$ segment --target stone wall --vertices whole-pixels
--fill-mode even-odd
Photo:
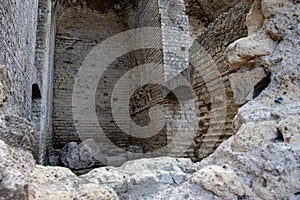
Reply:
[[[33,75],[35,74],[34,59],[37,19],[38,1],[36,0],[21,1],[15,0],[5,1],[0,3],[0,65],[5,65],[11,80],[11,86],[8,101],[4,106],[4,112],[21,116],[28,119],[31,119],[31,94],[33,79]]]
[[[184,1],[180,0],[174,1],[159,1],[160,9],[162,20],[161,24],[162,30],[162,39],[164,74],[164,83],[168,89],[164,91],[164,106],[166,118],[166,130],[168,147],[167,148],[167,155],[178,157],[189,157],[193,155],[193,149],[190,148],[193,144],[193,138],[196,127],[195,120],[196,122],[196,111],[194,101],[192,94],[189,94],[189,77],[185,76],[180,77],[183,72],[187,70],[189,66],[189,50],[191,45],[191,41],[189,31],[189,24]],[[182,82],[185,79],[186,83]]]
[[[188,156],[194,153],[184,153],[187,149],[186,141],[182,139],[176,143],[176,147],[171,145],[167,147],[173,140],[175,135],[188,135],[188,132],[194,132],[194,125],[189,121],[190,116],[185,116],[181,111],[183,105],[178,105],[178,101],[174,94],[166,87],[173,87],[177,84],[170,85],[170,80],[184,70],[189,66],[188,60],[189,54],[188,52],[190,44],[188,29],[188,20],[185,14],[185,7],[182,1],[167,2],[165,1],[140,1],[138,10],[144,11],[138,14],[141,19],[138,27],[145,27],[150,26],[159,27],[159,29],[161,37],[151,37],[154,43],[158,43],[159,50],[139,50],[136,54],[137,64],[151,63],[153,67],[152,71],[144,72],[142,76],[135,76],[134,84],[139,85],[141,78],[148,79],[153,75],[158,84],[153,84],[145,85],[135,92],[131,100],[131,115],[134,122],[139,126],[146,126],[157,119],[150,119],[149,112],[156,105],[160,105],[164,114],[163,118],[167,119],[163,129],[154,136],[144,139],[136,140],[134,144],[143,146],[147,153],[145,156],[159,156],[163,155],[182,156]],[[133,69],[135,75],[143,72],[136,72],[137,69]],[[193,110],[192,106],[190,109]]]
[[[211,23],[213,23],[216,18],[217,18],[225,12],[226,12],[231,8],[235,7],[240,1],[236,0],[219,0],[215,1],[207,0],[185,0],[186,7],[187,11],[187,15],[193,19],[194,19],[199,22],[204,23],[202,24],[206,27]]]
[[[33,92],[36,92],[32,98],[32,113],[36,128],[35,139],[35,146],[33,154],[38,163],[43,164],[47,164],[49,153],[52,147],[52,118],[53,80],[53,71],[54,49],[54,42],[56,31],[56,12],[57,4],[50,0],[40,0],[39,2],[38,19],[35,62],[36,71],[34,78]]]
[[[195,69],[192,77],[194,90],[198,98],[199,114],[200,112],[198,131],[195,140],[195,153],[194,158],[197,160],[201,159],[212,153],[219,144],[233,134],[232,121],[237,112],[239,105],[235,105],[230,83],[228,79],[229,74],[234,73],[230,69],[225,52],[227,47],[234,41],[246,35],[247,35],[247,28],[245,23],[247,14],[249,10],[248,4],[242,1],[237,5],[217,18],[206,30],[202,35],[197,38],[194,45],[199,44],[205,52],[201,55],[199,53],[191,55],[191,63],[199,63],[200,68]],[[225,100],[223,97],[219,98],[217,95],[222,93],[220,86],[225,87]],[[213,64],[216,65],[217,71],[218,74],[211,74]],[[217,113],[213,116],[212,118],[212,113]]]
[[[38,162],[45,164],[53,143],[55,148],[61,148],[70,141],[81,142],[74,123],[72,111],[72,94],[75,77],[84,59],[91,49],[112,35],[134,28],[145,27],[161,27],[161,33],[152,33],[162,37],[153,37],[154,43],[161,45],[159,49],[140,49],[126,54],[116,59],[107,69],[99,81],[96,96],[96,104],[97,118],[107,137],[116,145],[125,149],[133,145],[141,146],[150,151],[166,145],[180,126],[183,135],[193,131],[198,126],[197,135],[194,141],[195,148],[187,152],[179,147],[183,141],[179,143],[178,151],[174,156],[181,155],[201,159],[213,151],[219,143],[233,134],[231,122],[239,106],[235,104],[228,77],[232,73],[229,69],[224,52],[229,44],[246,34],[245,19],[248,8],[247,2],[242,2],[235,6],[231,3],[227,6],[219,5],[216,13],[230,10],[218,18],[214,15],[208,14],[212,20],[216,19],[196,41],[200,44],[215,62],[226,91],[226,99],[213,100],[209,86],[213,87],[213,80],[207,82],[197,70],[192,67],[188,68],[189,62],[193,62],[193,55],[189,55],[188,50],[190,46],[189,34],[195,36],[189,30],[189,18],[193,19],[190,5],[186,13],[184,1],[135,1],[130,3],[126,2],[113,4],[105,1],[96,3],[87,2],[83,3],[61,2],[40,0],[27,2],[23,4],[13,1],[1,5],[2,16],[1,41],[2,47],[0,64],[5,65],[11,78],[12,89],[4,108],[5,112],[22,116],[35,122],[36,126],[36,145],[34,151],[35,156]],[[130,104],[130,112],[132,119],[137,125],[144,126],[150,123],[149,110],[156,104],[163,106],[167,122],[161,132],[149,139],[138,139],[122,131],[116,123],[112,115],[111,100],[113,90],[119,78],[131,69],[134,74],[132,88],[139,87],[132,96]],[[147,63],[155,63],[154,76],[161,77],[163,84],[170,86],[178,84],[172,73],[180,72],[190,81],[197,96],[197,102],[199,109],[192,107],[193,103],[188,97],[183,103],[185,107],[190,107],[190,113],[182,117],[181,108],[175,95],[159,84],[141,85],[143,74],[133,67]],[[224,119],[220,116],[211,116],[212,110],[220,109],[226,115]],[[196,126],[191,123],[193,116],[199,112],[199,122]],[[196,58],[204,63],[200,68],[205,71],[206,61],[205,56]],[[87,122],[85,128],[93,130],[94,124]],[[18,26],[24,19],[27,26]],[[181,37],[175,34],[176,30],[182,33]],[[174,34],[169,33],[168,29],[174,30]],[[21,39],[15,35],[24,35]],[[94,133],[84,133],[90,135],[94,137]],[[220,123],[225,126],[220,128]],[[12,11],[12,7],[17,8]],[[99,6],[103,3],[104,7]]]
[[[186,15],[185,6],[184,2],[180,0],[172,1],[166,1],[162,0],[158,2],[161,15],[162,39],[163,56],[164,72],[164,78],[166,82],[173,78],[181,72],[188,68],[189,64],[188,60],[189,58],[189,49],[190,45],[189,30],[188,16]]]
[[[96,110],[98,121],[106,135],[95,136],[97,130],[93,130],[94,124],[86,120],[86,130],[92,130],[88,133],[84,133],[86,137],[92,137],[101,143],[105,136],[118,147],[126,149],[130,146],[139,146],[146,151],[151,152],[169,144],[176,134],[188,136],[196,131],[196,137],[190,141],[183,137],[178,141],[172,152],[173,156],[193,157],[197,160],[209,155],[224,140],[233,134],[231,122],[239,106],[234,103],[230,84],[227,77],[231,72],[227,63],[225,53],[227,46],[235,40],[247,34],[245,23],[248,6],[244,1],[232,8],[226,13],[217,18],[195,42],[203,47],[204,53],[195,57],[188,52],[190,46],[188,17],[185,13],[185,4],[181,1],[168,2],[167,1],[140,1],[136,4],[131,4],[117,14],[115,10],[97,11],[83,5],[65,6],[61,11],[57,24],[58,28],[56,39],[55,66],[54,71],[54,83],[53,140],[55,148],[61,148],[70,141],[81,142],[73,121],[72,110],[72,95],[74,80],[79,68],[88,52],[102,41],[116,33],[140,27],[162,27],[161,33],[153,33],[153,36],[161,35],[161,37],[152,37],[154,43],[161,44],[161,49],[139,49],[122,56],[115,60],[100,79],[96,94]],[[112,114],[111,102],[113,90],[119,78],[129,70],[132,70],[132,88],[137,88],[130,100],[130,115],[137,126],[147,126],[151,121],[149,117],[149,111],[156,104],[163,106],[163,111],[166,119],[166,123],[162,130],[154,136],[146,139],[136,137],[122,131],[116,122]],[[180,83],[177,79],[178,72],[182,74],[192,86],[196,96],[185,99],[180,106],[176,95],[159,84],[164,84],[172,88]],[[217,67],[221,82],[225,89],[223,97],[212,97],[211,94],[218,94],[218,89],[216,83],[203,77],[205,70],[209,73],[212,60]],[[135,66],[154,62],[154,70],[148,73],[161,79],[161,83],[142,85],[143,81],[148,76]],[[188,66],[195,61],[196,58],[198,63],[202,63],[198,70]],[[113,154],[118,152],[109,152],[109,146],[102,145],[102,151],[106,154]],[[193,124],[198,116],[199,124]],[[145,156],[155,156],[159,155],[149,153]],[[207,59],[207,55],[211,56],[211,60]],[[195,102],[199,109],[195,108]],[[187,112],[183,113],[184,108]]]
[[[53,115],[53,138],[54,148],[61,148],[70,141],[81,142],[73,120],[72,109],[72,95],[75,78],[82,63],[90,51],[98,44],[109,37],[125,30],[127,25],[123,24],[123,19],[112,10],[108,10],[101,12],[86,6],[76,5],[67,5],[63,8],[57,21],[57,29],[55,55],[54,78],[54,92]],[[117,127],[112,126],[111,118],[110,99],[113,87],[115,83],[123,73],[127,71],[129,59],[126,55],[124,57],[117,60],[108,68],[99,82],[96,97],[97,110],[99,121],[111,132],[118,131]],[[94,125],[87,121],[86,128],[93,129]]]
[[[74,80],[79,68],[88,52],[103,40],[119,32],[134,28],[149,27],[164,27],[153,32],[152,43],[157,45],[158,49],[138,49],[116,59],[105,71],[99,82],[96,94],[96,111],[99,124],[106,135],[96,136],[95,124],[86,119],[85,130],[85,138],[91,137],[101,144],[102,154],[114,154],[106,144],[102,144],[106,137],[117,146],[126,149],[130,146],[140,146],[145,150],[150,152],[167,144],[168,140],[174,133],[170,124],[180,123],[186,132],[191,131],[194,127],[189,128],[188,116],[184,119],[177,119],[180,115],[171,115],[168,109],[180,111],[177,104],[172,105],[173,99],[163,98],[169,94],[161,85],[173,76],[170,69],[174,70],[176,75],[188,67],[188,50],[190,43],[188,36],[188,20],[185,14],[184,2],[180,1],[171,3],[152,0],[154,1],[140,1],[136,4],[130,4],[117,14],[115,10],[98,11],[82,5],[66,5],[60,12],[57,27],[54,79],[53,143],[55,148],[61,148],[70,141],[81,142],[73,121],[72,110],[72,95]],[[168,122],[157,135],[145,139],[136,137],[122,131],[114,119],[111,106],[112,93],[116,83],[123,74],[132,69],[132,88],[139,88],[132,95],[130,103],[130,115],[137,126],[144,126],[149,124],[149,109],[156,104],[162,105]],[[149,73],[161,81],[157,84],[141,84],[147,75],[133,67],[148,63],[154,64],[154,70]],[[184,34],[178,34],[170,35],[171,29]],[[176,155],[184,152],[178,148]],[[150,153],[148,156],[155,156]],[[196,109],[191,108],[191,112]],[[187,134],[183,132],[179,134]]]

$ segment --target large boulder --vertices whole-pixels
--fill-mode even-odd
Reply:
[[[33,173],[37,177],[36,182],[34,186],[39,186],[35,188],[35,192],[32,199],[43,199],[47,200],[56,199],[63,199],[72,200],[77,199],[92,200],[96,199],[111,200],[119,199],[118,198],[114,191],[108,187],[101,184],[95,184],[88,181],[84,181],[73,173],[69,169],[60,167],[52,167],[36,166]]]
[[[64,146],[61,152],[61,161],[69,168],[78,170],[79,169],[86,169],[92,167],[97,162],[99,162],[102,157],[98,146],[93,139],[87,139],[78,145],[76,142],[71,142]]]
[[[254,34],[244,38],[242,38],[229,45],[229,46],[227,50],[228,61],[232,67],[232,68],[236,68],[247,65],[247,63],[255,64],[259,60],[258,58],[262,56],[269,55],[275,50],[277,43],[271,39],[268,35],[264,35],[266,34],[259,32],[254,33]]]

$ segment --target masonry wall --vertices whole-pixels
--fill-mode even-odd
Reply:
[[[57,22],[57,29],[55,54],[54,77],[54,83],[53,122],[53,140],[54,148],[61,148],[70,141],[81,142],[74,124],[72,112],[72,94],[74,82],[79,68],[87,55],[95,46],[107,38],[127,29],[123,22],[122,18],[112,11],[107,10],[102,12],[96,10],[88,7],[77,5],[70,5],[63,8]],[[110,101],[113,86],[120,76],[127,71],[129,59],[128,56],[119,59],[108,68],[99,82],[96,98],[96,103],[99,122],[103,123],[109,132],[118,131],[110,120],[111,116]],[[85,127],[93,129],[95,125],[87,122]],[[100,62],[98,67],[105,67]]]
[[[185,4],[181,1],[168,2],[164,1],[142,1],[130,5],[118,14],[113,10],[99,11],[83,6],[66,6],[62,8],[57,21],[57,27],[54,75],[53,132],[53,140],[54,148],[61,148],[70,141],[81,142],[74,124],[72,113],[72,93],[75,77],[82,62],[91,49],[107,38],[117,33],[135,28],[146,27],[162,27],[160,37],[153,37],[153,42],[161,45],[161,49],[142,49],[130,52],[118,58],[108,68],[99,81],[96,96],[96,109],[98,121],[106,134],[97,138],[97,130],[92,129],[95,125],[86,120],[85,129],[92,131],[85,136],[90,136],[100,142],[105,140],[105,136],[117,146],[126,150],[132,146],[138,146],[147,152],[146,157],[165,155],[191,157],[197,160],[201,159],[212,153],[219,144],[233,134],[232,127],[232,120],[239,106],[235,105],[233,101],[233,96],[227,76],[232,73],[226,61],[225,51],[228,45],[237,39],[247,34],[245,19],[249,8],[243,1],[216,19],[196,41],[202,47],[203,52],[196,56],[189,52],[190,43],[189,34],[194,37],[194,33],[190,33],[188,17],[185,13]],[[130,113],[133,121],[140,126],[145,126],[151,123],[149,116],[149,110],[156,104],[163,106],[167,122],[161,131],[153,137],[144,139],[131,136],[130,133],[124,133],[117,125],[112,115],[111,100],[113,90],[119,78],[130,69],[133,73],[131,86],[136,89],[130,100]],[[174,74],[181,73],[192,86],[197,97],[187,97],[181,106],[175,94],[158,84],[141,85],[145,73],[141,72],[136,66],[147,63],[155,63],[155,70],[149,72],[162,79],[162,83],[170,87],[180,84],[180,80]],[[212,61],[216,64],[219,79],[224,87],[224,96],[218,94],[218,83],[215,79],[209,80],[203,74],[210,75],[210,66]],[[172,154],[167,150],[162,154],[150,153],[171,143],[176,133],[183,136],[171,146]],[[111,152],[109,147],[102,143],[101,149],[104,154],[110,156],[118,155],[118,152]],[[201,63],[200,68],[196,69],[191,65],[196,62]],[[187,137],[195,131],[196,135],[191,139]],[[169,30],[181,33],[180,37]],[[196,119],[200,120],[198,124],[192,124]],[[188,109],[187,113],[182,112],[183,108]],[[207,59],[208,54],[212,59]],[[157,32],[152,34],[157,36]]]
[[[0,4],[0,65],[4,65],[8,72],[11,80],[10,94],[8,98],[8,102],[3,106],[4,113],[18,115],[31,120],[31,94],[33,79],[33,75],[35,74],[34,59],[37,19],[38,1],[36,0],[21,1],[17,0],[11,0],[9,1],[1,1]]]
[[[55,44],[56,24],[56,12],[57,4],[50,0],[39,0],[38,19],[37,33],[35,62],[36,72],[34,78],[35,87],[33,88],[37,94],[33,97],[32,108],[33,121],[34,121],[36,127],[34,155],[35,158],[39,164],[47,164],[48,160],[49,154],[52,148],[52,120],[53,78],[54,48]]]
[[[161,19],[162,35],[163,54],[164,66],[164,78],[166,82],[173,78],[177,75],[184,70],[189,67],[189,48],[191,44],[189,36],[189,28],[188,17],[186,13],[184,1],[179,0],[173,1],[169,1],[159,0],[159,7],[162,20]]]
[[[155,31],[150,32],[147,39],[151,39],[153,44],[156,44],[157,49],[140,49],[134,52],[136,61],[135,63],[136,68],[132,69],[133,78],[132,79],[132,88],[138,88],[131,97],[130,106],[130,112],[132,119],[136,124],[138,126],[145,126],[152,122],[149,117],[149,108],[155,104],[162,104],[163,96],[163,91],[161,85],[157,84],[143,84],[141,79],[149,78],[151,73],[159,80],[163,80],[163,72],[162,65],[163,61],[161,30],[159,29],[161,26],[161,16],[159,10],[159,5],[157,0],[151,0],[149,1],[143,0],[138,3],[138,7],[129,14],[128,23],[131,28],[156,27]],[[165,126],[161,131],[154,136],[146,139],[134,138],[132,145],[141,146],[148,154],[144,156],[151,156],[153,151],[160,148],[166,144],[167,140],[166,141]],[[152,72],[141,71],[136,67],[144,64],[151,64],[153,68]]]
[[[168,145],[176,140],[174,136],[178,134],[182,136],[187,135],[195,130],[195,124],[190,123],[192,117],[181,112],[181,106],[186,106],[194,113],[193,105],[189,98],[183,105],[178,105],[178,101],[175,95],[166,88],[169,87],[175,90],[176,84],[173,80],[173,85],[169,85],[170,80],[184,70],[188,68],[189,49],[190,43],[188,29],[188,19],[185,13],[185,6],[183,1],[174,1],[170,2],[164,1],[154,1],[140,1],[138,10],[143,11],[138,13],[139,19],[139,27],[145,27],[150,26],[159,27],[161,37],[152,37],[154,43],[158,43],[160,50],[141,50],[136,53],[136,59],[138,64],[151,63],[155,67],[150,71],[143,74],[144,78],[148,76],[144,74],[154,75],[157,80],[157,84],[151,85],[146,85],[142,87],[132,96],[131,103],[131,115],[134,122],[140,126],[145,126],[152,122],[149,117],[149,111],[153,106],[158,105],[162,106],[166,123],[162,130],[154,136],[143,140],[137,140],[136,144],[144,146],[146,150],[146,156],[159,156],[163,155],[178,156],[183,156],[188,157],[193,155],[193,149],[189,148],[193,139],[189,139],[182,137],[172,145]],[[137,76],[133,83],[138,84],[141,77]]]
[[[229,74],[234,73],[228,69],[230,69],[226,59],[226,48],[233,42],[238,39],[247,35],[247,29],[245,23],[246,16],[249,10],[248,4],[242,1],[227,12],[218,17],[215,21],[202,35],[197,38],[195,43],[199,44],[204,52],[199,54],[192,53],[191,58],[190,57],[191,63],[198,63],[198,69],[193,69],[194,71],[192,78],[194,91],[196,92],[199,109],[199,123],[197,132],[197,136],[195,139],[195,150],[194,159],[199,160],[207,156],[215,150],[220,143],[228,138],[233,134],[232,125],[232,121],[237,112],[239,106],[234,103],[232,90],[228,78]],[[226,99],[217,95],[222,93],[220,83],[225,89]],[[211,74],[213,62],[216,66],[218,74]],[[211,115],[215,112],[214,116]]]

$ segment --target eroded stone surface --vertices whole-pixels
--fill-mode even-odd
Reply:
[[[261,5],[261,1],[259,0],[255,0],[248,14],[246,19],[246,23],[248,30],[248,35],[249,35],[256,32],[257,31],[262,27],[264,21],[264,17],[262,11]]]
[[[0,105],[1,107],[6,100],[7,100],[8,94],[10,90],[10,82],[8,76],[7,69],[6,71],[5,65],[0,65]]]
[[[231,61],[232,66],[241,64],[244,61],[243,66],[257,66],[263,64],[266,70],[271,71],[271,82],[267,88],[255,99],[249,102],[240,108],[234,122],[237,133],[221,145],[214,154],[197,164],[200,168],[217,165],[218,166],[228,168],[235,172],[238,177],[249,191],[245,196],[250,199],[297,199],[300,190],[299,181],[300,158],[299,129],[300,104],[299,57],[294,54],[300,47],[299,39],[300,31],[298,27],[299,21],[299,12],[300,7],[299,3],[291,1],[273,1],[262,1],[262,11],[265,17],[265,21],[259,32],[260,37],[263,38],[271,36],[266,43],[261,43],[256,40],[257,34],[256,32],[241,40],[237,41],[240,52],[243,56],[236,55]],[[254,47],[263,52],[248,51],[248,47]],[[212,188],[211,191],[217,193],[219,188]],[[253,56],[257,58],[254,63],[251,59]],[[271,45],[279,41],[278,45]]]
[[[300,115],[296,115],[294,116],[289,116],[284,119],[278,123],[277,127],[279,131],[283,134],[283,137],[284,141],[293,145],[299,145],[300,137]]]
[[[240,66],[247,63],[253,63],[257,62],[257,58],[262,56],[269,55],[275,50],[276,46],[276,42],[274,41],[268,36],[263,33],[257,32],[253,33],[255,34],[249,36],[245,38],[242,38],[229,45],[228,50],[228,61],[233,67],[238,66]]]
[[[191,180],[192,182],[201,186],[208,190],[213,192],[219,196],[225,199],[232,199],[237,196],[242,197],[247,195],[247,190],[243,183],[240,179],[234,172],[230,170],[225,167],[224,167],[212,165],[209,166],[204,168],[200,170],[196,173],[195,174]]]
[[[30,179],[31,173],[35,162],[32,156],[28,151],[21,149],[17,150],[17,151],[13,148],[8,146],[4,141],[0,140],[0,195],[0,199],[24,199],[26,195],[26,185]]]
[[[266,73],[263,68],[256,68],[251,71],[236,73],[229,75],[229,78],[232,90],[233,90],[235,103],[240,104],[242,104],[249,100],[253,99],[254,90],[254,86],[258,83],[264,78],[265,78],[267,74]]]
[[[11,146],[15,147],[19,147],[32,151],[34,144],[34,128],[32,124],[27,120],[23,118],[16,116],[10,115],[6,115],[2,117],[3,121],[1,121],[0,126],[0,139],[4,141]]]
[[[2,200],[12,199],[10,200],[19,199],[42,199],[50,200],[55,199],[68,199],[72,200],[77,199],[87,199],[91,200],[98,199],[106,199],[108,200],[119,199],[112,189],[106,186],[100,184],[96,185],[88,182],[78,177],[67,168],[57,167],[47,167],[36,165],[33,156],[27,151],[21,148],[15,148],[7,145],[4,141],[0,140],[0,199]]]
[[[23,145],[15,147],[10,146],[0,139],[0,199],[96,199],[119,199],[111,187],[123,198],[138,199],[197,199],[221,199],[216,194],[224,198],[273,199],[297,199],[300,189],[300,163],[299,130],[300,104],[299,57],[296,53],[299,49],[299,12],[300,8],[296,1],[271,1],[264,1],[262,6],[265,22],[259,31],[259,35],[271,42],[260,43],[252,34],[240,44],[239,49],[242,54],[236,61],[232,60],[232,65],[242,63],[246,66],[263,64],[271,73],[271,84],[262,93],[259,97],[251,101],[241,108],[235,120],[236,135],[232,137],[221,145],[214,154],[199,163],[193,164],[190,160],[184,159],[167,158],[145,159],[129,162],[118,168],[109,167],[97,169],[81,177],[77,177],[69,169],[57,167],[44,167],[35,165],[30,153],[22,149]],[[251,47],[262,48],[262,53]],[[273,43],[281,42],[274,48]],[[256,62],[251,62],[253,54]],[[283,101],[274,101],[280,97]],[[217,179],[219,183],[212,187]],[[18,132],[15,136],[23,135]],[[197,184],[191,184],[190,180]],[[206,190],[212,191],[213,195]],[[1,123],[6,120],[2,118]],[[261,45],[271,45],[267,47]],[[264,51],[270,49],[273,51]]]

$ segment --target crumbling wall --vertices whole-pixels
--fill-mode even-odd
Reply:
[[[157,0],[145,1],[147,0],[138,1],[137,7],[129,13],[127,22],[130,29],[139,28],[156,27],[151,31],[147,32],[147,40],[156,45],[159,48],[143,49],[134,50],[134,56],[135,60],[133,68],[131,70],[132,74],[131,83],[131,88],[138,88],[132,95],[130,102],[130,114],[132,119],[136,124],[136,126],[147,126],[151,121],[149,117],[149,109],[155,104],[162,104],[163,94],[162,86],[158,84],[148,84],[144,85],[145,78],[149,78],[153,75],[159,80],[163,79],[162,67],[163,59],[161,31],[160,29],[161,25],[161,15],[159,9],[159,4]],[[166,144],[165,127],[157,135],[147,138],[131,137],[131,142],[128,144],[142,147],[147,152],[151,155],[151,151],[159,149]],[[148,71],[143,71],[137,66],[141,66],[145,64],[151,64],[155,70],[147,72]],[[143,41],[136,41],[136,44],[143,43]],[[131,135],[129,131],[128,135]]]
[[[5,113],[8,113],[21,116],[28,119],[31,119],[31,89],[33,80],[33,76],[35,72],[34,61],[35,45],[37,18],[38,0],[30,0],[25,2],[16,0],[11,1],[4,1],[0,3],[0,57],[0,65],[4,65],[8,72],[10,79],[11,85],[7,103],[6,102],[3,108]]]
[[[194,144],[194,148],[185,153],[185,149],[179,147],[181,145],[186,147],[186,143],[191,141],[181,141],[178,147],[178,152],[174,156],[183,155],[187,157],[192,157],[196,160],[201,159],[212,153],[219,144],[233,134],[232,125],[232,120],[239,106],[234,100],[228,76],[232,73],[226,60],[225,51],[228,45],[237,39],[246,35],[247,31],[245,24],[246,15],[249,9],[249,5],[243,1],[236,5],[231,4],[225,8],[230,10],[218,17],[196,41],[205,51],[201,58],[195,58],[203,62],[201,69],[188,68],[189,62],[193,64],[193,55],[189,55],[190,42],[188,17],[185,13],[185,5],[183,1],[166,2],[162,1],[139,1],[121,10],[107,10],[103,13],[84,5],[78,5],[66,4],[65,8],[60,10],[60,17],[58,21],[58,31],[56,39],[55,67],[54,72],[54,98],[53,127],[55,148],[61,148],[70,141],[81,142],[72,118],[72,92],[74,80],[79,68],[88,52],[102,41],[116,33],[131,29],[150,26],[155,27],[161,27],[161,37],[153,37],[154,43],[161,43],[161,49],[140,49],[122,56],[115,61],[107,70],[99,82],[96,95],[96,108],[98,120],[106,135],[114,144],[124,149],[132,145],[142,146],[146,150],[152,151],[168,144],[170,139],[179,129],[169,124],[177,124],[183,127],[180,134],[187,135],[197,129],[195,139],[190,144]],[[196,95],[196,101],[198,109],[193,107],[192,99],[187,100],[184,106],[191,107],[188,114],[182,114],[174,96],[168,96],[169,92],[159,84],[145,85],[135,91],[130,101],[130,113],[133,121],[139,126],[145,126],[150,123],[149,110],[156,104],[163,105],[167,122],[162,130],[155,136],[145,139],[135,137],[123,132],[118,126],[112,115],[111,100],[112,92],[117,81],[123,74],[130,70],[136,74],[132,78],[132,88],[139,86],[144,75],[136,66],[146,63],[155,63],[157,69],[163,65],[162,70],[154,70],[155,76],[162,78],[168,86],[176,86],[176,79],[170,69],[180,72],[190,81]],[[205,60],[208,53],[217,67],[218,72],[226,91],[224,98],[216,100],[209,95],[211,91],[207,89],[208,84],[212,85],[214,80],[203,80],[203,70],[209,72],[211,63]],[[86,128],[92,131],[85,136],[95,137],[94,124],[87,122]],[[222,116],[212,116],[212,111],[219,109]],[[191,124],[195,117],[199,112],[199,124]],[[91,21],[91,18],[96,18],[98,22]],[[104,145],[102,145],[103,151],[107,154]],[[218,11],[222,10],[219,4]],[[176,32],[181,34],[180,38]]]
[[[154,66],[150,72],[138,72],[137,69],[131,69],[138,74],[143,74],[133,78],[134,85],[139,85],[142,78],[148,78],[154,76],[158,84],[153,84],[145,85],[135,92],[131,99],[131,115],[134,122],[139,126],[145,126],[151,123],[149,112],[155,105],[160,105],[166,122],[165,126],[154,136],[149,138],[137,140],[136,144],[146,146],[147,156],[170,155],[171,150],[173,151],[172,156],[184,155],[188,157],[190,153],[185,153],[188,140],[177,141],[177,147],[173,147],[168,150],[158,153],[160,149],[167,146],[173,140],[175,135],[179,134],[184,135],[188,132],[193,132],[194,126],[188,127],[192,124],[188,120],[190,119],[188,114],[186,115],[180,112],[181,108],[178,104],[177,97],[166,87],[174,87],[171,90],[176,88],[176,83],[170,86],[170,81],[189,66],[188,62],[190,41],[188,31],[188,20],[185,14],[185,6],[183,1],[174,1],[170,2],[164,1],[153,1],[140,1],[137,14],[139,20],[136,27],[158,27],[155,30],[160,32],[158,38],[156,34],[151,38],[156,45],[160,49],[140,50],[135,53],[136,57],[137,65],[148,63]],[[157,119],[153,119],[152,123],[156,123]],[[179,127],[184,127],[180,132]],[[155,153],[153,152],[159,150]]]
[[[248,36],[238,40],[228,46],[228,56],[231,68],[241,70],[237,72],[246,76],[262,66],[271,73],[269,85],[254,99],[248,102],[239,109],[234,121],[234,126],[236,130],[236,134],[226,141],[210,156],[199,163],[202,168],[192,179],[193,182],[225,199],[231,199],[241,197],[251,199],[299,199],[300,183],[299,157],[300,153],[299,148],[300,113],[299,68],[300,59],[298,55],[300,30],[299,26],[300,18],[299,12],[300,6],[299,1],[279,0],[275,1],[265,0],[256,0],[247,18]],[[243,93],[243,91],[236,90],[235,93]],[[248,81],[244,78],[241,83]]]
[[[233,134],[232,124],[232,120],[236,114],[239,107],[234,101],[233,94],[228,77],[232,72],[230,69],[225,52],[227,47],[234,41],[246,35],[247,33],[246,20],[246,16],[249,10],[249,5],[243,1],[217,18],[207,29],[202,35],[197,38],[194,45],[200,45],[205,52],[201,55],[195,54],[191,55],[190,60],[191,63],[201,63],[194,71],[192,76],[193,88],[197,96],[197,101],[199,108],[199,122],[195,140],[195,152],[194,159],[198,160],[203,158],[212,153],[219,144]],[[225,87],[226,99],[216,99],[210,96],[213,90],[217,91],[220,88],[218,84],[220,84]],[[216,65],[218,73],[219,74],[213,75],[209,78],[204,79],[203,74],[208,74],[213,70],[212,65]],[[211,113],[219,109],[220,114],[213,119],[211,117]],[[208,85],[216,89],[208,90]],[[213,82],[220,78],[221,82]],[[193,45],[190,49],[194,49]]]

